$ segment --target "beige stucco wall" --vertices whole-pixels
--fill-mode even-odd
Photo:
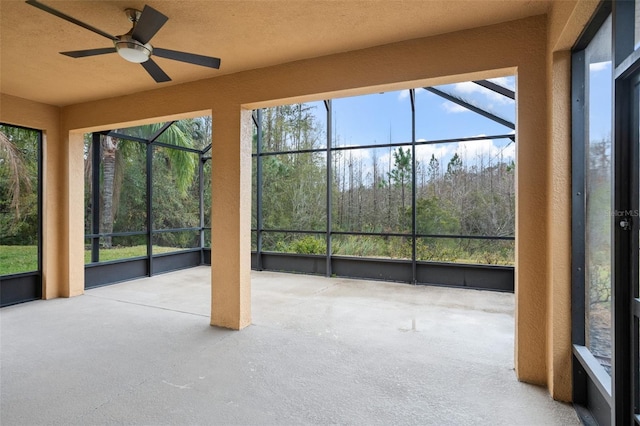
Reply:
[[[212,308],[211,324],[238,329],[251,323],[250,302],[250,150],[251,126],[247,109],[260,106],[469,80],[517,73],[518,106],[517,111],[516,324],[515,362],[518,379],[547,386],[556,399],[570,400],[570,213],[569,56],[568,51],[595,7],[593,2],[561,2],[549,15],[286,64],[109,99],[61,108],[59,123],[57,109],[3,96],[0,120],[43,129],[56,137],[47,141],[60,149],[47,156],[46,184],[56,189],[47,191],[47,225],[47,242],[47,297],[79,295],[83,287],[83,263],[82,142],[80,132],[210,113],[213,117]],[[50,111],[51,117],[43,122],[31,116],[41,110]],[[60,246],[50,245],[53,237]]]
[[[48,299],[64,296],[64,286],[60,284],[65,281],[68,274],[67,263],[67,238],[68,232],[65,184],[66,174],[66,144],[61,141],[60,134],[60,110],[56,107],[37,103],[7,95],[0,94],[0,122],[43,130],[43,236],[43,298]]]
[[[548,131],[547,136],[549,142],[547,146],[548,163],[547,208],[547,322],[546,326],[547,342],[547,385],[551,394],[555,399],[570,401],[572,397],[571,384],[571,178],[571,49],[598,6],[599,1],[594,0],[556,2],[548,15],[547,62]]]

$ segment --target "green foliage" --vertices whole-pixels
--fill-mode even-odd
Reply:
[[[262,157],[262,187],[263,219],[264,227],[268,229],[291,229],[314,230],[324,229],[326,222],[326,156],[321,153],[296,153],[275,155]],[[312,149],[320,147],[322,137],[322,131],[317,124],[311,107],[303,105],[290,105],[266,109],[263,115],[263,151],[268,152],[288,150]],[[256,182],[256,170],[254,166],[254,182]]]
[[[0,243],[15,245],[28,245],[37,243],[38,218],[37,214],[38,206],[38,152],[39,148],[37,131],[5,125],[0,125]]]
[[[308,236],[301,239],[297,240],[293,243],[291,248],[294,253],[303,254],[326,254],[326,241],[316,237]]]
[[[427,261],[431,261],[452,262],[457,260],[464,256],[464,252],[455,241],[440,239],[418,239],[416,243],[416,255],[418,260]]]
[[[362,151],[344,150],[332,152],[332,178],[329,184],[333,202],[330,209],[334,231],[396,233],[411,233],[411,204],[413,173],[416,172],[416,233],[431,235],[485,235],[510,236],[514,234],[515,201],[514,164],[481,158],[474,164],[456,153],[448,162],[445,173],[441,173],[441,161],[434,155],[424,164],[418,163],[414,172],[411,147],[370,149],[362,156]],[[263,227],[268,230],[287,230],[324,231],[326,224],[327,167],[325,154],[321,152],[270,155],[262,157]],[[152,152],[153,230],[198,227],[200,222],[199,205],[198,154],[157,146]],[[106,212],[101,212],[101,232],[140,231],[146,229],[147,213],[146,145],[137,142],[116,140],[114,146],[114,169],[100,169],[100,193],[102,206],[108,194],[113,205],[110,228],[104,228]],[[0,232],[3,244],[34,245],[37,240],[37,147],[32,136],[20,129],[2,126],[18,149],[29,172],[28,180],[23,180],[19,199],[20,215],[12,206],[11,177],[7,167],[0,167]],[[314,107],[302,104],[265,109],[263,116],[263,152],[309,150],[325,147],[326,136],[315,115]],[[513,241],[464,240],[452,238],[419,238],[416,242],[418,260],[499,264],[513,264]],[[412,242],[410,237],[362,236],[333,235],[332,252],[337,255],[405,259],[412,256]],[[172,145],[205,149],[211,142],[211,120],[207,118],[180,120],[170,127],[159,141]],[[265,232],[263,236],[263,250],[304,254],[325,254],[326,242],[322,236]],[[113,238],[101,252],[101,260],[124,258],[146,254],[144,235]],[[198,246],[197,233],[189,231],[154,234],[154,252]],[[211,161],[204,163],[204,204],[205,226],[210,225],[211,193]],[[85,180],[86,219],[85,229],[91,233],[91,180]],[[148,136],[160,130],[161,123],[126,130],[133,136]],[[604,182],[593,190],[592,203],[598,207],[607,200]],[[593,290],[603,287],[609,276],[607,270],[592,274]],[[88,179],[91,171],[91,141],[84,145]],[[603,251],[591,253],[594,262],[607,254]],[[257,225],[255,191],[252,226]],[[257,182],[255,159],[252,182]],[[111,192],[105,190],[105,183],[111,181]],[[605,245],[606,234],[597,235]],[[600,230],[602,223],[589,224]],[[257,243],[252,232],[252,247]],[[609,297],[598,292],[597,298]],[[114,249],[106,249],[112,242]]]
[[[424,166],[416,161],[416,231],[420,234],[434,235],[513,236],[515,231],[515,193],[513,164],[480,155],[474,163],[464,164],[462,155],[456,152],[448,162],[445,173],[441,172],[440,162],[434,154]],[[413,173],[411,147],[370,149],[365,151],[341,150],[332,152],[331,212],[333,231],[387,233],[411,233],[411,204]],[[263,225],[266,230],[321,230],[325,229],[326,161],[323,153],[287,153],[262,157]],[[318,148],[321,137],[310,108],[304,105],[291,105],[263,110],[263,152]],[[505,248],[490,241],[442,238],[433,240],[420,239],[417,243],[417,256],[423,260],[502,264],[513,264],[513,241],[504,241],[510,248]],[[337,255],[407,259],[411,257],[411,238],[405,237],[353,236],[333,235],[332,250]],[[263,235],[263,250],[303,254],[312,250],[297,241],[306,241],[304,236],[266,231]],[[252,226],[258,226],[254,207]],[[254,160],[254,180],[256,171],[256,160]]]
[[[610,159],[611,145],[611,139],[592,140],[589,146],[590,159],[588,175],[587,218],[586,227],[588,246],[585,252],[586,262],[586,281],[588,285],[589,299],[591,303],[607,302],[611,300],[612,277],[611,272],[611,217],[609,213],[611,209],[611,163]]]
[[[393,151],[394,166],[391,172],[389,172],[389,180],[401,188],[409,187],[411,180],[411,172],[412,166],[411,153],[409,148],[405,151],[401,147]]]
[[[4,275],[28,272],[37,271],[38,267],[37,257],[38,255],[36,245],[0,245],[0,276]]]
[[[449,177],[455,176],[463,171],[463,163],[461,157],[457,154],[459,153],[454,153],[454,154],[447,165],[447,170],[446,175]]]
[[[429,197],[416,199],[416,222],[417,226],[416,231],[420,234],[459,234],[460,224],[458,217],[454,214],[454,209],[449,200],[434,196]],[[411,208],[404,213],[406,217],[411,218]]]

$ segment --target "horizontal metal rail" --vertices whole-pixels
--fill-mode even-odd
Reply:
[[[115,132],[113,131],[109,131],[105,132],[98,132],[103,135],[126,140],[142,143],[148,145],[163,147],[184,151],[191,152],[195,154],[202,154],[207,151],[210,147],[210,145],[203,150],[195,149],[197,148],[184,147],[155,140],[156,139],[147,139],[140,137],[133,136]]]
[[[495,236],[473,235],[443,234],[421,234],[417,233],[415,237],[424,238],[464,239],[475,239],[498,240],[505,240],[510,241],[515,240],[515,236]],[[395,237],[412,237],[412,233],[386,233],[370,232],[348,231],[332,231],[330,235],[343,235],[366,236]],[[301,230],[279,229],[265,229],[259,230],[264,233],[286,233],[309,234],[326,234],[327,232],[323,230]],[[258,232],[258,229],[252,227],[251,232]]]
[[[84,238],[87,239],[97,238],[114,237],[121,237],[142,235],[146,235],[149,233],[146,231],[132,231],[130,232],[101,233],[97,234],[85,234]],[[163,233],[184,232],[198,232],[208,228],[192,227],[186,228],[157,229],[155,229],[150,232],[159,234]]]
[[[498,135],[493,135],[466,137],[458,138],[431,140],[411,142],[401,142],[378,144],[372,144],[348,146],[334,146],[329,149],[332,151],[339,151],[363,149],[388,148],[411,146],[415,144],[415,146],[452,143],[480,141],[490,139],[507,139],[514,140],[514,134],[500,134]],[[327,149],[326,147],[322,148],[318,148],[298,150],[276,151],[261,152],[259,156],[271,156],[288,154],[309,153],[326,153]],[[252,157],[256,157],[259,155],[253,152]]]
[[[152,233],[157,233],[159,234],[164,233],[185,232],[199,232],[203,229],[199,227],[190,227],[188,228],[184,228],[164,229],[156,229],[152,230]]]

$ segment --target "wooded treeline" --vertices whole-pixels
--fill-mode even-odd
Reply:
[[[415,166],[416,247],[418,260],[455,261],[474,263],[513,264],[513,241],[459,238],[437,238],[442,235],[513,237],[515,212],[514,165],[511,159],[489,153],[470,158],[461,151],[448,156],[428,155],[429,146],[417,146]],[[324,113],[307,104],[271,107],[262,111],[262,215],[262,250],[321,255],[326,252],[327,206],[327,137],[325,125],[317,116]],[[410,258],[414,185],[412,147],[354,148],[331,150],[330,206],[333,254],[374,257]],[[144,143],[101,135],[99,147],[93,147],[92,135],[86,135],[85,147],[85,234],[93,234],[93,190],[99,191],[99,233],[145,232],[147,217],[147,147]],[[0,225],[4,244],[33,245],[37,240],[37,145],[24,129],[2,126],[3,135],[17,151],[4,149],[0,174]],[[201,162],[200,154],[155,145],[151,151],[153,230],[200,227],[198,170]],[[210,116],[175,122],[159,140],[164,143],[203,150],[211,141],[212,124]],[[199,247],[198,231],[156,233],[152,239],[155,246],[182,248]],[[147,244],[145,235],[100,238],[101,249]],[[209,226],[211,203],[210,161],[203,161],[205,227]],[[117,131],[136,137],[147,137],[156,133],[162,123]],[[253,228],[257,228],[257,157],[253,157]],[[93,151],[100,148],[99,188],[92,188]],[[5,167],[12,152],[19,152],[24,164]],[[13,175],[21,168],[28,171],[16,187]],[[399,234],[405,235],[344,235],[340,232]],[[278,151],[319,150],[315,152],[270,154]],[[284,233],[283,230],[312,231],[317,233]],[[339,136],[333,136],[333,146],[339,146]],[[254,230],[252,246],[256,249],[256,234]],[[258,138],[254,134],[254,152]]]
[[[416,166],[416,233],[431,236],[417,239],[417,255],[420,260],[434,260],[513,264],[513,241],[501,240],[430,237],[446,235],[512,237],[515,229],[514,161],[490,153],[480,154],[465,164],[463,152],[455,152],[449,159],[432,156],[426,161],[419,154],[426,152],[427,146],[418,146]],[[282,106],[263,110],[262,117],[262,162],[262,187],[263,235],[263,250],[319,254],[326,253],[325,237],[321,234],[289,234],[268,231],[280,230],[327,231],[327,184],[326,129],[318,124],[313,107],[304,104]],[[333,150],[331,154],[331,222],[332,232],[412,234],[413,167],[412,150],[409,145],[404,147],[356,148]],[[334,235],[332,247],[334,254],[380,257],[411,258],[411,239],[403,236]],[[270,154],[276,151],[321,150],[317,152]],[[255,190],[253,227],[257,227]],[[254,183],[256,170],[254,156]]]

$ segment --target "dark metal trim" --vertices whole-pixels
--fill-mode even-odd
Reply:
[[[108,237],[120,237],[125,236],[146,235],[148,231],[129,231],[127,232],[104,233],[89,234],[85,234],[85,239],[101,238]]]
[[[415,284],[478,289],[507,292],[514,292],[514,268],[509,266],[460,264],[441,262],[416,262],[417,270],[417,280],[413,282],[412,271],[412,261],[407,259],[377,259],[346,256],[331,256],[332,276],[338,276],[359,279],[380,280]],[[263,252],[263,270],[326,275],[325,255],[302,255],[290,253]],[[257,252],[252,252],[252,268],[256,269]]]
[[[85,289],[114,284],[124,281],[148,276],[148,259],[145,257],[132,258],[85,265],[84,278],[85,276]]]
[[[616,67],[614,71],[614,78],[619,79],[624,79],[628,78],[639,70],[640,70],[640,49],[638,49],[633,52]]]
[[[478,80],[472,82],[476,84],[493,91],[504,96],[513,100],[515,100],[515,91],[511,90],[507,88],[490,81],[486,80]]]
[[[198,177],[199,213],[199,243],[200,247],[204,247],[205,243],[204,222],[205,218],[204,209],[204,163],[202,160],[202,154],[200,154],[198,164]],[[204,263],[203,255],[201,250],[201,257],[200,264]],[[208,178],[211,179],[211,176]]]
[[[183,250],[176,252],[158,254],[154,256],[153,271],[154,275],[167,272],[194,267],[201,265],[201,254],[202,250],[200,248],[193,250]]]
[[[37,300],[42,298],[42,274],[37,271],[33,272],[5,275],[0,277],[0,307],[4,307],[30,301]]]
[[[412,253],[411,257],[412,261],[412,283],[415,284],[417,280],[417,240],[416,236],[417,232],[417,221],[416,206],[417,190],[416,186],[417,174],[416,145],[416,122],[415,99],[415,89],[409,91],[410,95],[412,132],[412,142],[411,146],[412,160],[412,170],[411,174],[412,182],[412,186],[411,190],[412,194],[411,203],[411,247]]]
[[[170,233],[181,232],[198,232],[203,228],[199,227],[189,227],[187,228],[181,228],[159,229],[153,229],[152,232],[154,234]]]
[[[636,1],[631,0],[627,1],[617,1],[613,2],[612,16],[613,46],[613,65],[616,69],[628,56],[634,52],[635,32],[635,13]]]
[[[149,259],[145,256],[137,257],[85,265],[85,289],[114,284],[125,281],[149,276],[148,272],[149,268]],[[198,248],[196,249],[188,249],[175,252],[165,253],[154,255],[154,266],[153,275],[174,270],[198,266],[204,264],[200,262],[202,249]]]
[[[100,208],[101,204],[100,189],[100,168],[102,160],[102,145],[101,143],[102,135],[98,133],[92,133],[92,177],[92,207],[91,211],[92,215],[92,225],[91,248],[91,262],[99,262],[100,234],[100,230],[101,226],[100,221]]]
[[[12,274],[0,275],[0,307],[8,306],[19,303],[40,299],[42,298],[43,290],[42,270],[43,260],[43,183],[44,179],[43,170],[44,138],[41,130],[8,123],[0,122],[0,125],[31,131],[36,133],[37,177],[37,222],[36,235],[37,250],[36,254],[37,270]]]
[[[470,110],[495,122],[509,128],[515,130],[515,124],[498,116],[487,111],[455,97],[447,93],[433,87],[424,87],[424,89],[451,102],[452,102]]]
[[[153,231],[152,233],[153,225],[153,202],[152,204],[153,196],[153,146],[148,143],[146,151],[146,179],[147,177],[146,186],[146,214],[147,256],[148,261],[147,266],[147,275],[152,277],[153,267]]]
[[[134,136],[130,136],[125,134],[120,133],[110,130],[112,131],[108,131],[98,132],[98,133],[103,135],[106,136],[114,137],[115,138],[128,140],[145,144],[145,145],[149,143],[150,142],[146,139]]]
[[[466,235],[444,234],[423,234],[417,233],[413,234],[407,233],[388,233],[345,231],[332,231],[331,235],[343,235],[366,236],[397,237],[403,237],[412,238],[414,234],[418,238],[433,238],[456,239],[470,239],[493,240],[501,240],[512,241],[516,238],[512,236],[488,236]],[[262,232],[279,233],[317,234],[325,234],[327,231],[319,230],[296,230],[274,229],[262,229]],[[253,227],[251,231],[256,232],[259,230]]]
[[[157,141],[149,143],[155,147],[160,147],[179,150],[188,152],[196,154],[200,154],[203,152],[199,150],[194,148],[184,147],[167,143]]]
[[[586,206],[585,186],[586,156],[586,128],[584,120],[586,111],[585,52],[581,51],[573,53],[572,60],[572,200],[572,261],[572,343],[583,346],[585,345],[585,292],[584,288],[585,278],[585,228]]]
[[[154,139],[158,137],[171,125],[167,126],[165,123],[166,128],[163,127],[163,131],[155,134],[157,135],[152,136],[152,139],[147,139],[139,137],[124,134],[112,131],[97,132],[100,134],[121,139],[142,143],[148,145],[152,145],[156,147],[162,147],[184,151],[190,152],[196,154],[201,154],[205,153],[209,148],[210,150],[210,145],[203,150],[199,150],[195,148],[184,147],[177,145],[170,144],[163,142],[161,142]],[[175,122],[169,122],[172,124]]]
[[[324,103],[326,110],[327,130],[326,153],[326,209],[326,256],[325,275],[329,277],[333,274],[331,258],[332,254],[332,232],[333,228],[332,219],[332,202],[333,198],[332,194],[333,176],[332,152],[333,138],[333,118],[332,101],[327,99]]]
[[[632,298],[631,285],[633,277],[632,268],[638,257],[637,249],[633,254],[633,234],[637,239],[638,231],[637,223],[632,228],[634,232],[621,228],[617,217],[610,222],[613,239],[612,250],[613,269],[612,274],[612,335],[613,339],[612,354],[612,372],[613,382],[612,395],[615,403],[612,407],[612,424],[630,424],[633,411],[632,397],[633,393],[631,368],[632,362],[631,357],[632,325],[631,302]],[[614,82],[614,119],[612,155],[614,176],[612,189],[613,195],[613,206],[616,211],[629,211],[634,208],[631,191],[628,184],[635,181],[639,166],[634,159],[635,149],[631,136],[631,85],[628,79],[619,79]],[[614,7],[614,17],[621,11],[617,8],[624,2],[615,2]],[[614,45],[616,44],[615,35],[619,32],[614,28]],[[629,217],[631,224],[638,219]]]
[[[42,280],[43,258],[43,200],[44,164],[43,165],[44,144],[43,133],[41,130],[37,130],[37,192],[37,266],[41,289],[38,297],[42,298]]]
[[[592,418],[603,424],[610,423],[612,402],[611,393],[611,378],[586,346],[585,319],[586,300],[585,287],[586,184],[587,156],[586,147],[588,143],[587,120],[588,100],[586,88],[588,87],[585,54],[584,50],[589,44],[607,18],[612,4],[602,3],[598,10],[574,47],[572,58],[572,86],[571,91],[572,113],[572,256],[571,264],[572,304],[573,382],[573,399],[575,404],[584,406]],[[587,418],[583,414],[580,418]]]
[[[588,348],[584,346],[573,344],[572,351],[576,358],[584,368],[584,369],[605,399],[610,407],[612,404],[612,396],[611,377],[604,369]]]
[[[574,51],[584,50],[595,36],[596,33],[608,17],[612,9],[612,0],[603,0],[598,8],[584,29],[582,33],[578,38],[572,49]]]
[[[264,232],[273,233],[289,233],[310,234],[324,234],[327,232],[323,230],[294,230],[274,229],[264,228],[260,231]],[[252,229],[252,231],[257,231],[257,229]]]
[[[258,109],[254,118],[257,128],[256,155],[257,153],[256,164],[256,224],[257,228],[256,237],[257,259],[258,270],[262,270],[262,254],[263,236],[263,222],[262,199],[263,183],[262,179],[263,171],[263,164],[262,147],[263,143],[262,114],[262,109]]]
[[[169,121],[164,124],[148,141],[148,143],[153,143],[171,126],[175,123],[175,119],[174,121]]]
[[[497,135],[477,136],[447,139],[420,141],[415,142],[415,146],[452,143],[467,142],[480,141],[488,139],[492,139],[496,140],[501,139],[509,139],[515,142],[515,136],[512,134],[499,134]],[[379,144],[373,144],[353,146],[336,146],[331,148],[332,151],[340,151],[366,149],[389,148],[410,146],[413,142],[403,142]],[[280,151],[262,152],[260,156],[273,156],[289,154],[308,153],[322,153],[326,152],[326,148],[319,148],[315,149],[311,149],[295,151]],[[254,152],[253,157],[258,156]]]

